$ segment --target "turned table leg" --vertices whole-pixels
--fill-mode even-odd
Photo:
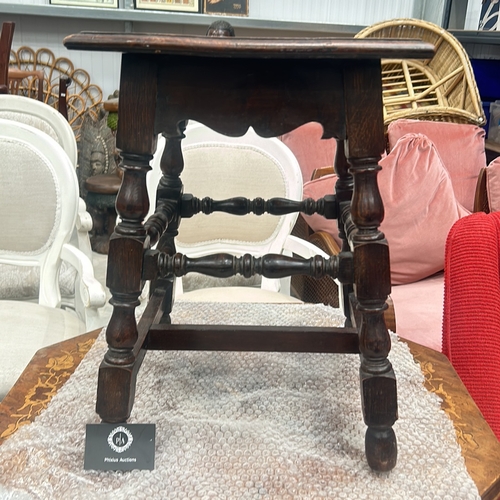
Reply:
[[[113,306],[113,312],[106,330],[108,349],[101,364],[99,372],[96,411],[105,422],[124,422],[130,416],[134,398],[136,376],[144,354],[139,337],[135,314],[142,288],[142,269],[144,248],[147,243],[147,236],[143,221],[149,210],[149,200],[146,184],[146,174],[151,168],[149,164],[156,146],[156,137],[153,131],[156,101],[156,65],[144,55],[125,54],[122,58],[120,93],[120,112],[117,136],[117,147],[120,152],[122,160],[120,167],[123,171],[123,178],[116,202],[116,211],[120,218],[109,243],[107,284],[112,295],[110,302]]]
[[[180,202],[183,192],[183,186],[180,176],[184,167],[184,163],[181,146],[181,142],[184,137],[185,121],[178,124],[172,124],[163,134],[166,140],[165,148],[160,161],[162,175],[157,190],[157,209],[167,220],[167,227],[158,241],[157,249],[170,255],[175,254],[176,250],[174,240],[178,233],[178,228],[181,221],[179,212]],[[161,309],[161,323],[169,324],[174,297],[175,277],[171,274],[165,277],[156,279],[152,284],[152,289],[162,292],[163,298]]]
[[[121,167],[124,171],[122,185],[117,200],[117,211],[122,219],[110,239],[108,259],[107,283],[112,295],[110,302],[113,306],[113,312],[106,330],[108,349],[99,370],[98,391],[96,411],[105,422],[123,422],[129,417],[134,398],[136,373],[140,364],[137,347],[138,333],[135,312],[142,289],[142,282],[141,278],[145,233],[142,221],[148,210],[146,184],[146,174],[150,169],[149,165],[150,155],[132,155],[124,153]]]
[[[335,192],[338,204],[338,222],[339,236],[342,241],[341,252],[350,252],[349,240],[347,228],[347,224],[349,216],[353,190],[353,178],[349,170],[349,165],[345,155],[345,140],[336,139],[336,149],[334,163],[335,171],[338,177],[335,187]],[[350,296],[353,291],[352,284],[342,284],[339,290],[339,303],[346,317],[346,322],[345,326],[351,327],[353,323],[352,313],[350,301]]]
[[[392,427],[397,418],[397,396],[395,375],[388,357],[390,349],[390,338],[384,319],[387,298],[390,293],[390,268],[388,243],[379,228],[384,216],[384,209],[377,182],[377,175],[380,167],[378,163],[384,148],[384,137],[380,62],[368,62],[345,71],[345,88],[352,91],[346,93],[347,138],[346,153],[354,183],[349,224],[350,239],[354,255],[354,284],[355,304],[360,320],[358,326],[361,358],[360,380],[363,415],[367,428],[365,442],[367,460],[371,468],[377,471],[389,471],[397,464],[397,444],[395,434]]]
[[[397,454],[396,438],[392,427],[397,418],[397,404],[396,381],[392,366],[387,357],[389,353],[391,344],[384,318],[387,297],[390,291],[389,252],[387,242],[377,227],[382,220],[383,208],[376,182],[377,173],[380,169],[375,159],[351,160],[355,184],[352,213],[353,220],[358,230],[353,234],[355,276],[354,282],[357,310],[361,318],[359,329],[359,344],[361,355],[360,378],[363,414],[367,429],[365,440],[367,461],[374,470],[383,471],[391,470],[396,464]]]

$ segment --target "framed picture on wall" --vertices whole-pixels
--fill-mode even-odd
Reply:
[[[135,0],[135,5],[136,9],[141,9],[162,10],[167,11],[190,12],[200,12],[200,0]]]
[[[95,7],[114,8],[118,8],[118,0],[50,0],[50,4],[55,5],[75,6],[88,7]]]
[[[204,7],[203,12],[207,14],[223,15],[244,16],[248,16],[248,0],[204,0]]]

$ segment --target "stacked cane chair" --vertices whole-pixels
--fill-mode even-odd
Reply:
[[[444,29],[430,22],[414,19],[394,19],[369,26],[357,34],[355,38],[381,38],[420,39],[433,43],[437,51],[432,59],[424,60],[382,60],[384,119],[386,125],[397,119],[404,118],[467,123],[483,126],[486,121],[469,58],[464,48],[456,38]]]

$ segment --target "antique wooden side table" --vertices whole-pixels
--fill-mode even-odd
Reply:
[[[419,41],[398,40],[311,38],[267,39],[217,38],[147,34],[80,33],[63,40],[68,49],[122,52],[120,111],[116,144],[122,156],[123,181],[115,204],[121,220],[110,239],[107,278],[114,309],[107,330],[108,350],[99,369],[97,411],[104,422],[123,422],[129,417],[134,397],[136,376],[147,349],[178,349],[361,353],[360,376],[363,414],[367,429],[365,438],[367,462],[376,471],[390,470],[396,465],[397,445],[392,426],[397,418],[396,379],[387,357],[391,343],[383,317],[390,284],[388,243],[378,228],[385,214],[377,184],[378,162],[384,149],[380,58],[429,58],[435,53],[433,45]],[[335,137],[341,146],[334,163],[339,177],[335,192],[318,201],[292,202],[284,199],[224,200],[198,199],[184,193],[181,178],[183,167],[181,144],[185,123],[191,118],[223,134],[241,137],[251,125],[260,136],[277,137],[309,121],[322,123],[325,138]],[[346,329],[170,325],[169,316],[173,303],[173,280],[192,270],[225,278],[239,273],[248,277],[257,273],[273,279],[300,273],[318,277],[329,275],[343,283],[345,314],[350,319]],[[195,260],[175,253],[174,238],[182,218],[201,212],[222,211],[237,215],[266,212],[275,215],[297,211],[338,219],[344,246],[339,257],[303,259],[273,255],[256,258],[246,255],[238,259],[224,253]],[[158,187],[156,212],[144,225],[143,220],[149,210],[146,177],[159,132],[167,139],[161,162],[162,176]],[[134,313],[145,280],[152,280],[152,293],[146,310],[138,325]]]

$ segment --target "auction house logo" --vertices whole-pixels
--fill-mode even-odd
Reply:
[[[128,449],[129,449],[132,444],[133,440],[133,436],[129,430],[122,426],[120,426],[113,429],[109,435],[107,440],[110,447],[114,452],[118,453],[122,453]]]

